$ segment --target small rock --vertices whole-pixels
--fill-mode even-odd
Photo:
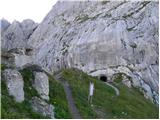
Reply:
[[[48,100],[49,100],[49,95],[48,97],[49,93],[49,85],[48,76],[43,72],[36,72],[34,73],[35,77],[34,84],[33,85],[41,97],[42,98]]]
[[[31,101],[32,106],[33,110],[39,113],[45,115],[43,116],[47,116],[53,119],[54,119],[54,106],[50,104],[48,104],[43,100],[37,97],[33,97]]]
[[[3,72],[3,78],[5,81],[8,89],[9,95],[12,95],[15,99],[17,102],[22,102],[24,99],[24,92],[23,88],[24,84],[22,76],[17,70],[7,69]]]
[[[131,88],[132,87],[131,82],[131,81],[127,79],[123,79],[125,80],[122,80],[122,83],[128,87]]]

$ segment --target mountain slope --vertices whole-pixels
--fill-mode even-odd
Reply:
[[[114,74],[120,73],[124,73],[132,78],[132,85],[142,88],[143,92],[147,98],[154,102],[158,104],[159,100],[158,99],[159,94],[158,90],[159,88],[158,84],[159,75],[158,70],[159,66],[158,55],[159,54],[158,49],[159,44],[158,41],[159,36],[158,33],[158,20],[159,22],[158,13],[159,3],[155,1],[85,1],[58,1],[56,5],[53,8],[48,14],[32,35],[29,40],[28,44],[35,48],[34,53],[34,62],[40,65],[49,72],[57,71],[63,68],[70,68],[74,67],[80,69],[89,74],[93,76],[98,76],[105,75],[109,81],[113,81],[112,78]]]
[[[120,118],[126,119],[125,118],[135,119],[154,118],[158,118],[158,108],[157,106],[152,104],[149,100],[146,100],[140,92],[135,88],[129,88],[122,84],[122,82],[117,83],[113,83],[113,85],[117,87],[120,91],[120,95],[118,97],[116,94],[113,88],[107,85],[101,81],[94,77],[89,76],[81,71],[74,69],[67,69],[62,72],[62,78],[66,80],[67,80],[71,87],[75,102],[79,110],[82,117],[82,118],[86,118],[90,119],[97,118],[110,119],[115,118],[119,119]],[[93,97],[93,101],[92,105],[88,103],[89,81],[93,81],[95,88]]]

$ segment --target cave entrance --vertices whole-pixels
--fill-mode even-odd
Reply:
[[[107,77],[105,75],[101,75],[100,78],[101,81],[106,82],[107,82]]]

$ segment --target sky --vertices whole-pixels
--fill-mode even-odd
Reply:
[[[9,22],[13,22],[15,20],[20,21],[20,22],[24,20],[25,19],[31,19],[36,22],[39,23],[40,23],[47,14],[52,8],[53,6],[57,1],[58,0],[0,0],[0,19],[5,19],[9,21]]]

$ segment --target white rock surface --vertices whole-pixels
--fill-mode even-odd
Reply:
[[[20,68],[29,63],[32,63],[32,59],[33,60],[31,56],[24,55],[14,54],[15,58],[15,63],[16,67],[19,67]]]
[[[1,22],[6,24],[4,25],[2,24],[4,27],[1,28],[4,29],[5,27],[5,30],[6,31],[2,32],[1,39],[2,49],[11,50],[9,49],[17,48],[26,47],[27,45],[27,41],[30,36],[36,28],[37,26],[37,24],[30,20],[25,20],[21,23],[17,21],[15,21],[10,25],[9,26],[7,22]]]
[[[10,95],[12,95],[15,99],[17,102],[22,102],[24,99],[24,92],[23,88],[24,84],[23,79],[21,75],[17,70],[7,69],[3,72],[3,77],[4,77],[3,79],[5,80],[9,94]]]
[[[29,56],[26,48],[14,48],[16,49],[12,49],[8,51],[4,51],[3,49],[2,53],[2,57],[1,55],[2,62],[3,64],[7,64],[9,66],[15,66],[17,68],[24,68],[22,67],[28,64],[31,64],[33,61],[32,57],[30,54]]]
[[[127,87],[131,88],[132,86],[131,81],[127,79],[123,80],[122,79],[122,83],[126,85]]]
[[[1,34],[3,34],[3,33],[10,25],[10,24],[7,20],[3,19],[1,19],[0,22],[0,29],[1,27],[0,31],[1,29]]]
[[[55,119],[54,114],[54,106],[45,102],[45,101],[37,97],[33,97],[31,101],[32,106],[33,110],[45,116],[47,116],[51,118],[51,119]]]
[[[35,72],[34,74],[35,78],[34,83],[33,85],[41,97],[42,98],[48,100],[49,100],[49,85],[48,76],[43,72]]]
[[[96,75],[104,74],[104,71],[106,71],[106,76],[113,76],[111,75],[118,72],[122,72],[132,77],[134,86],[138,86],[142,87],[142,85],[139,85],[140,81],[144,81],[150,88],[152,92],[149,92],[150,96],[153,96],[153,90],[157,95],[159,92],[159,80],[158,76],[159,76],[158,70],[159,66],[158,59],[158,47],[159,45],[158,40],[159,36],[158,32],[159,30],[158,25],[159,17],[158,13],[159,3],[155,1],[111,1],[107,2],[97,1],[90,1],[80,2],[74,1],[70,2],[61,0],[57,3],[45,18],[32,35],[29,40],[29,44],[35,48],[34,58],[36,65],[37,63],[50,72],[56,71],[62,68],[75,67],[80,69],[89,74],[98,74]]]

